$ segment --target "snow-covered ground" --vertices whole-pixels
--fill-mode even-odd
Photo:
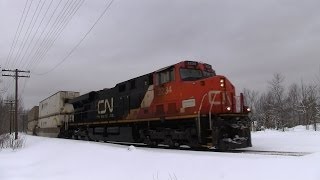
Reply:
[[[238,179],[249,180],[320,180],[320,132],[307,131],[302,127],[296,127],[295,129],[285,132],[272,131],[270,130],[258,132],[252,134],[253,144],[252,150],[306,152],[312,152],[309,155],[297,157],[249,154],[238,154],[211,152],[202,152],[175,150],[151,149],[82,141],[26,136],[26,144],[24,148],[16,151],[6,149],[0,151],[0,180],[16,180],[20,179],[41,180],[54,180],[69,179],[85,180],[89,179],[132,180],[220,180],[234,180]]]

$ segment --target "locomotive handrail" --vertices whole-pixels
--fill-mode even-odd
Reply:
[[[198,115],[198,123],[197,121],[198,125],[198,137],[200,141],[201,133],[201,127],[200,118],[200,114],[202,107],[204,99],[208,94],[209,93],[205,93],[202,98],[199,108]]]
[[[212,113],[213,103],[211,103],[209,111],[209,127],[211,131],[212,129]]]

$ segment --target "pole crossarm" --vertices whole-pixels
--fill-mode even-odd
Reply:
[[[10,75],[4,74],[1,76],[5,76],[16,77],[15,75]],[[30,76],[26,76],[20,75],[17,77],[25,77],[30,78]]]
[[[14,70],[2,69],[3,72],[19,72],[30,73],[30,71],[19,70],[17,69]]]

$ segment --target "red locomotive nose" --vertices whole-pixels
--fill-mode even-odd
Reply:
[[[236,96],[235,88],[229,80],[225,77],[220,75],[215,75],[217,76],[209,77],[200,81],[199,84],[201,85],[198,90],[198,92],[202,92],[202,96],[198,99],[201,105],[201,113],[212,113],[216,114],[227,113],[239,113],[250,112],[250,108],[244,107],[242,94]],[[203,95],[208,96],[203,101],[201,98]]]

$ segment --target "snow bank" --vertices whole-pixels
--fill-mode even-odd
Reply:
[[[75,179],[79,180],[96,179],[125,180],[194,180],[198,179],[205,180],[219,179],[230,180],[238,179],[253,180],[275,180],[279,179],[298,180],[302,179],[307,180],[320,180],[320,169],[318,165],[320,161],[320,133],[308,131],[295,131],[285,132],[267,131],[262,132],[253,133],[253,149],[262,150],[294,150],[314,152],[313,154],[301,157],[274,156],[247,154],[237,154],[210,152],[200,152],[176,150],[152,149],[91,142],[28,136],[27,135],[25,148],[18,151],[4,150],[0,152],[0,180],[7,180],[11,179],[20,180],[38,180]]]
[[[305,126],[297,126],[297,127],[289,129],[289,131],[284,132],[272,130],[261,131],[252,133],[252,139],[253,147],[245,149],[256,150],[281,151],[304,152],[320,152],[320,131],[306,130]]]

